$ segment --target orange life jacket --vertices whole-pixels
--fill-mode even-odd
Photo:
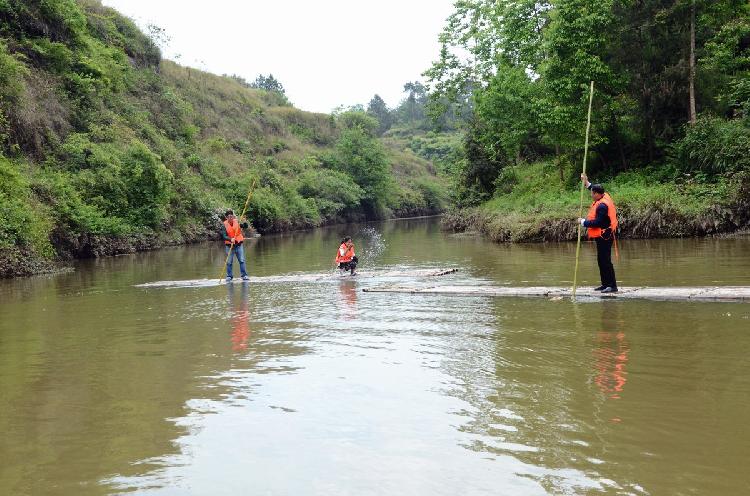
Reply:
[[[223,223],[225,227],[227,235],[230,239],[224,241],[226,245],[231,245],[231,239],[231,238],[235,238],[235,243],[237,244],[243,241],[244,239],[243,233],[238,221],[236,219],[234,224],[230,224],[226,219]]]
[[[608,214],[610,221],[610,227],[613,234],[616,233],[618,224],[615,203],[606,191],[601,199],[592,203],[586,218],[588,220],[594,220],[596,217],[596,210],[600,203],[604,203],[608,209]],[[588,236],[591,240],[602,236],[604,229],[597,227],[588,227]]]
[[[350,247],[347,246],[346,243],[342,243],[339,249],[336,254],[336,260],[335,258],[336,263],[343,263],[350,262],[353,258],[355,256],[354,245]],[[342,256],[342,250],[344,254]]]

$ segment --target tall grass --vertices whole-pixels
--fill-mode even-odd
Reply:
[[[621,237],[667,237],[710,234],[735,230],[750,225],[750,215],[747,210],[749,198],[746,179],[721,177],[710,183],[693,180],[664,180],[660,175],[641,170],[619,174],[612,179],[599,178],[618,206]],[[530,241],[573,240],[576,235],[576,225],[574,221],[578,214],[578,193],[573,182],[561,184],[555,165],[549,161],[530,164],[523,164],[506,169],[498,178],[498,193],[490,200],[477,208],[454,212],[446,216],[444,223],[446,228],[458,231],[475,230],[483,232],[496,241]],[[503,184],[512,184],[505,190]]]

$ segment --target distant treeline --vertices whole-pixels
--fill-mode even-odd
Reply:
[[[379,121],[378,134],[383,135],[392,129],[398,134],[420,134],[428,131],[437,132],[450,132],[460,128],[462,124],[470,116],[470,103],[465,97],[463,101],[449,101],[441,97],[430,98],[427,87],[419,81],[412,81],[404,84],[403,89],[405,96],[395,108],[389,108],[384,100],[376,93],[365,108],[360,105],[353,107],[365,111]]]

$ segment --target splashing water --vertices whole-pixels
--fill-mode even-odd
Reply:
[[[382,255],[387,246],[381,233],[373,227],[370,226],[362,228],[359,232],[359,237],[363,239],[365,247],[360,258],[364,262],[372,263]]]

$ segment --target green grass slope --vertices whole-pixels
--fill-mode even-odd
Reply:
[[[698,236],[732,232],[750,226],[750,184],[745,176],[722,177],[711,183],[686,178],[680,181],[666,180],[658,172],[638,171],[621,173],[612,178],[592,177],[593,181],[601,181],[618,206],[619,229],[622,237],[643,238]],[[579,183],[560,183],[558,168],[551,162],[524,163],[505,169],[497,180],[498,190],[493,198],[477,207],[453,211],[444,216],[443,225],[447,230],[480,232],[497,242],[567,241],[577,239],[577,226],[574,221],[579,215],[580,194]],[[587,190],[584,197],[584,216],[592,202]]]
[[[226,208],[241,209],[252,181],[258,181],[248,210],[253,224],[261,233],[303,228],[347,220],[440,212],[446,201],[446,185],[429,162],[404,149],[376,140],[365,119],[305,112],[292,107],[276,94],[248,88],[231,78],[214,75],[161,60],[158,48],[127,18],[93,0],[0,0],[0,277],[44,271],[54,261],[65,258],[108,255],[213,237],[220,225],[219,214]],[[379,177],[368,176],[367,164],[378,164]]]

